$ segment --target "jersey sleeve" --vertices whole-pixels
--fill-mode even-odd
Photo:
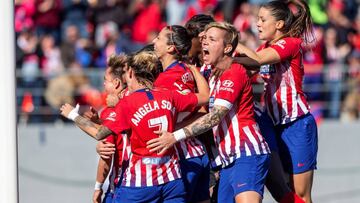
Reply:
[[[220,78],[221,83],[218,89],[219,91],[215,99],[214,104],[215,105],[217,105],[225,107],[229,109],[231,109],[233,105],[242,92],[242,91],[244,87],[245,83],[249,81],[245,70],[241,71],[238,67],[232,67],[232,68],[223,73],[223,74]],[[235,66],[241,66],[240,64],[236,64]]]
[[[111,134],[111,135],[105,138],[105,141],[113,144],[117,144],[115,142],[115,136]]]
[[[173,99],[173,104],[177,111],[178,112],[186,112],[184,111],[190,112],[195,110],[197,106],[198,102],[197,96],[193,93],[186,92],[180,91],[173,91],[172,93]]]
[[[105,119],[106,119],[112,114],[114,113],[112,112],[115,112],[114,108],[106,108],[101,112],[100,117],[101,121],[102,119],[102,124],[104,124]],[[106,142],[109,142],[115,144],[115,138],[113,134],[105,138]]]
[[[301,48],[301,40],[297,40],[296,38],[285,38],[278,41],[274,44],[269,47],[273,48],[279,55],[281,60],[284,60],[290,57],[295,55]]]
[[[193,75],[191,71],[190,71],[187,67],[185,72],[180,72],[183,74],[179,74],[179,77],[177,77],[173,84],[175,90],[176,89],[185,92],[194,92],[195,90],[195,83]]]
[[[126,102],[124,101],[125,99],[119,101],[113,112],[110,113],[103,121],[102,125],[103,125],[111,130],[113,133],[118,134],[119,134],[125,130],[130,129],[130,125],[127,119],[126,108],[127,110]]]

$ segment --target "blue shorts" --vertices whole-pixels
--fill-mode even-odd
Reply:
[[[299,119],[288,124],[280,125],[276,127],[277,134],[277,138],[279,150],[279,155],[281,160],[284,167],[284,170],[290,174],[299,174],[308,171],[316,169],[317,162],[318,140],[317,126],[314,117],[309,113],[300,118]]]
[[[267,114],[266,112],[262,112],[260,117],[255,112],[255,119],[259,126],[261,132],[271,151],[275,151],[278,152],[278,148],[276,139],[276,135],[275,128],[271,119]]]
[[[197,202],[211,199],[210,198],[209,190],[210,174],[210,165],[209,160],[207,154],[205,155],[188,159],[184,159],[180,160],[180,164],[182,176],[186,190],[186,196],[187,202]]]
[[[105,194],[102,202],[105,203],[112,203],[113,202],[114,194],[115,193],[110,192],[106,192]]]
[[[223,203],[235,202],[235,196],[243,192],[250,191],[254,191],[258,193],[262,196],[264,191],[264,186],[266,177],[268,172],[269,164],[269,154],[264,155],[242,156],[234,161],[234,162],[220,171],[220,179],[218,191],[218,202],[225,202]]]
[[[139,202],[156,203],[164,202],[165,203],[186,203],[185,198],[186,194],[184,186],[182,179],[176,179],[176,180],[168,182],[164,184],[155,186],[143,187],[130,187],[120,186],[116,192],[114,198],[114,202],[127,203]]]

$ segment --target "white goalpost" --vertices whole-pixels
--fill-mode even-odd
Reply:
[[[0,93],[1,97],[0,102],[0,124],[1,128],[0,135],[1,138],[0,143],[0,176],[2,180],[0,186],[0,196],[1,202],[12,203],[18,203],[18,189],[17,166],[17,145],[16,122],[16,118],[15,81],[15,47],[14,37],[15,33],[14,28],[14,1],[10,0],[0,0],[0,9],[1,7],[0,17],[1,21],[0,26],[0,66],[1,70],[0,79],[1,82],[0,87]]]

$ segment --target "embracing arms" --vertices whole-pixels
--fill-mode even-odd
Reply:
[[[159,155],[163,153],[168,149],[172,147],[175,143],[181,140],[199,135],[202,133],[207,131],[213,127],[219,124],[226,114],[228,113],[229,109],[225,107],[221,106],[215,105],[210,112],[199,118],[192,123],[183,128],[172,133],[161,131],[155,132],[160,134],[160,137],[151,140],[147,142],[149,148],[151,152],[155,151],[159,151]]]
[[[234,62],[239,63],[243,65],[247,68],[251,70],[259,70],[260,66],[266,64],[272,64],[280,62],[280,57],[278,53],[272,48],[265,48],[257,52],[254,51],[239,43],[237,46],[236,51],[240,53],[240,56],[236,57],[234,57]]]

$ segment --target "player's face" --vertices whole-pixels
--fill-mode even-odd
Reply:
[[[261,40],[271,41],[271,40],[275,39],[277,31],[277,23],[279,23],[271,14],[270,10],[267,9],[263,7],[261,7],[259,11],[258,16],[257,24],[256,24],[258,28],[258,38]]]
[[[216,66],[219,61],[224,57],[224,48],[225,50],[224,42],[224,38],[226,33],[227,32],[218,28],[212,27],[205,32],[205,35],[203,39],[202,38],[203,60],[204,64],[208,65],[212,65]]]
[[[168,34],[171,32],[166,28],[167,27],[163,28],[156,38],[153,41],[154,47],[154,51],[157,56],[161,59],[165,54],[166,56],[169,47],[168,42]]]
[[[107,68],[104,75],[104,88],[105,92],[109,94],[116,93],[116,90],[122,87],[123,85],[122,81],[120,79],[114,78],[110,72],[110,68]]]

